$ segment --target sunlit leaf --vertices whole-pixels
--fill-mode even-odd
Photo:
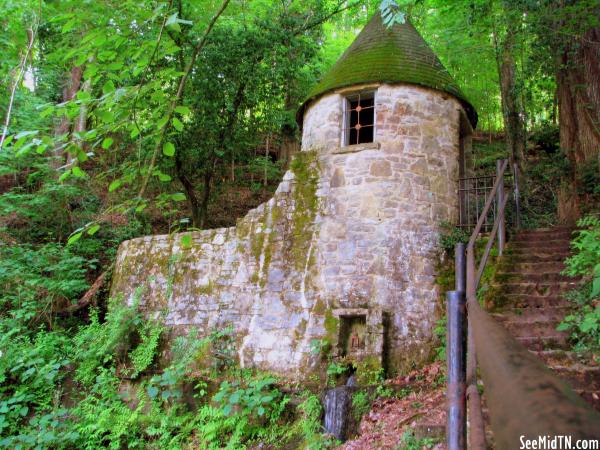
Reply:
[[[163,146],[163,154],[167,156],[171,157],[175,155],[175,146],[170,142],[166,142]]]
[[[78,241],[82,236],[83,231],[81,231],[72,235],[68,238],[67,245],[70,245]]]
[[[183,130],[184,126],[183,124],[180,120],[175,117],[174,117],[172,121],[173,125],[176,130],[180,132]]]
[[[117,189],[122,185],[122,181],[119,179],[115,179],[117,180],[113,180],[109,185],[108,191],[111,192],[115,191]]]
[[[100,225],[98,224],[94,224],[94,225],[90,227],[87,231],[87,234],[91,236],[92,236],[100,229]]]
[[[103,149],[107,149],[110,148],[113,142],[113,138],[109,137],[108,137],[104,139],[102,143],[102,147]]]
[[[186,234],[181,237],[181,247],[185,249],[191,248],[192,244],[192,235],[190,234]]]
[[[73,166],[72,171],[72,172],[75,177],[82,178],[86,177],[86,175],[84,171],[78,166]]]

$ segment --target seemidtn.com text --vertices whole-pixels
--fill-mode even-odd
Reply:
[[[524,436],[520,436],[520,449],[533,450],[598,450],[600,449],[600,441],[597,439],[573,439],[572,436],[564,435],[558,435],[554,436],[548,435],[546,436],[539,436],[533,439],[529,439]]]

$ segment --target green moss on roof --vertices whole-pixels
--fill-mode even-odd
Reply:
[[[298,116],[301,122],[305,106],[310,102],[323,94],[339,88],[373,82],[398,83],[408,83],[432,88],[452,95],[461,101],[473,126],[478,122],[475,110],[442,64],[412,24],[408,22],[387,28],[383,23],[380,14],[377,12],[331,69],[311,91],[300,109]]]

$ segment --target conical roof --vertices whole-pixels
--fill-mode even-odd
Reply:
[[[477,124],[477,113],[438,58],[412,24],[407,21],[403,24],[395,24],[389,28],[384,25],[380,13],[377,12],[331,69],[311,91],[298,112],[298,118],[300,123],[307,104],[323,94],[342,87],[373,82],[398,83],[408,83],[427,87],[446,92],[460,100],[473,126]]]

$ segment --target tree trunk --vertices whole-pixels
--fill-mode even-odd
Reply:
[[[202,218],[200,201],[196,195],[193,183],[190,180],[183,169],[183,162],[181,159],[181,152],[175,152],[175,164],[176,174],[184,189],[187,200],[190,206],[192,217],[192,223],[194,227],[199,228],[201,227]]]
[[[83,71],[83,66],[75,66],[70,70],[69,78],[63,90],[62,101],[65,102],[72,100],[80,89]],[[71,129],[71,121],[67,116],[63,116],[53,132],[56,137],[68,134]],[[55,169],[61,166],[64,162],[63,146],[60,145],[55,148],[55,157],[53,163]]]
[[[513,163],[517,165],[521,174],[525,174],[525,146],[526,140],[523,107],[518,89],[516,73],[516,65],[514,57],[515,38],[513,28],[510,23],[503,41],[497,49],[497,58],[505,132],[505,140],[508,153]],[[523,185],[523,180],[519,180],[521,185]]]
[[[208,218],[208,204],[210,199],[212,179],[214,171],[214,162],[212,162],[205,172],[204,177],[204,186],[202,198],[199,211],[199,228],[205,228],[207,224]]]
[[[581,199],[578,195],[578,181],[581,169],[600,156],[600,28],[596,27],[585,32],[582,37],[567,44],[561,49],[557,57],[557,70],[556,79],[559,116],[560,146],[571,162],[572,172],[570,180],[565,180],[559,198],[559,221],[564,224],[573,224],[578,217]]]

